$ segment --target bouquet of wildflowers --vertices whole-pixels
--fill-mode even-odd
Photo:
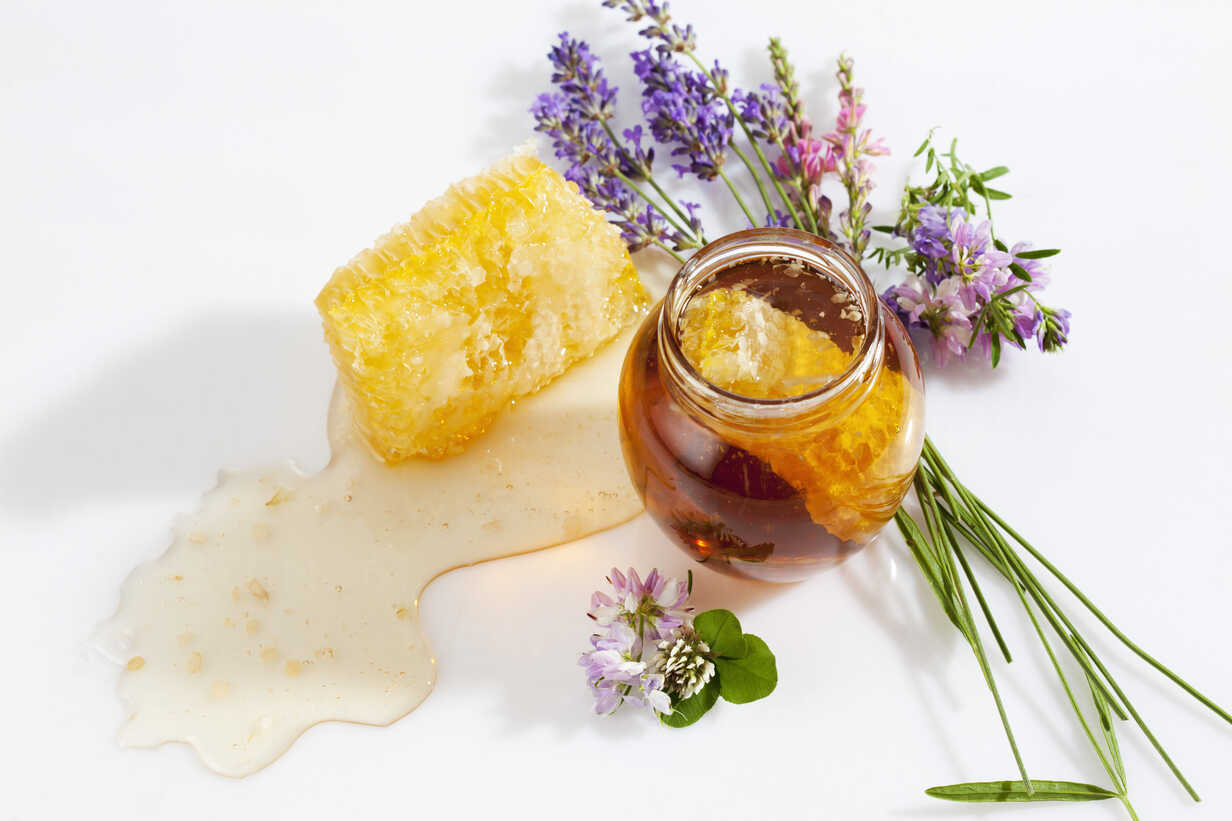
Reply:
[[[838,108],[833,128],[819,136],[808,116],[787,51],[777,37],[768,42],[771,81],[750,90],[736,88],[722,65],[701,59],[694,27],[674,22],[666,2],[651,0],[602,0],[637,25],[647,45],[631,54],[645,122],[617,131],[614,121],[616,90],[587,44],[563,32],[550,51],[553,91],[540,95],[531,108],[536,130],[548,135],[569,179],[619,227],[630,249],[656,248],[680,261],[707,242],[696,202],[670,194],[654,160],[666,151],[676,179],[722,184],[732,195],[749,225],[791,226],[836,242],[858,261],[878,263],[898,279],[881,297],[918,339],[929,343],[937,366],[964,359],[981,359],[996,368],[1005,346],[1056,353],[1068,343],[1071,315],[1040,299],[1049,277],[1042,261],[1059,252],[1001,240],[994,227],[992,204],[1011,195],[988,184],[1009,172],[1001,165],[980,172],[958,158],[955,141],[939,152],[930,133],[917,150],[930,181],[905,187],[893,224],[869,225],[876,158],[890,150],[865,124],[864,92],[854,84],[854,62],[844,54],[837,59]],[[955,801],[1119,800],[1134,819],[1116,731],[1117,722],[1133,721],[1193,799],[1195,793],[1111,672],[1039,575],[1051,576],[1131,651],[1229,723],[1232,716],[1129,639],[1073,582],[961,481],[930,439],[926,441],[915,481],[917,514],[899,509],[895,523],[943,611],[970,646],[997,708],[1019,777],[930,788],[929,795]],[[653,572],[646,580],[612,571],[613,596],[596,592],[590,615],[603,629],[582,659],[600,713],[611,713],[625,701],[639,701],[672,727],[692,723],[722,695],[730,701],[752,700],[774,688],[742,691],[744,681],[776,674],[765,642],[743,633],[728,611],[709,611],[690,621],[686,588]],[[976,613],[1007,662],[1012,658],[967,555],[973,551],[1016,592],[1082,730],[1108,777],[1110,786],[1029,778],[997,687]],[[1068,654],[1082,673],[1080,682],[1067,675],[1057,655]],[[756,196],[747,198],[731,174],[747,177]],[[641,657],[651,641],[658,650],[648,662]],[[1086,689],[1090,706],[1084,709],[1076,694]]]
[[[686,582],[664,577],[654,568],[643,581],[632,567],[624,574],[614,567],[607,579],[614,595],[599,590],[593,594],[588,615],[602,631],[591,635],[592,650],[582,654],[578,663],[586,669],[587,684],[594,696],[595,712],[609,716],[627,702],[643,705],[667,726],[682,727],[694,723],[722,698],[733,703],[747,703],[770,695],[777,683],[776,660],[764,641],[755,635],[743,633],[735,615],[725,610],[710,610],[693,617],[692,608],[684,606],[692,590],[692,573]]]

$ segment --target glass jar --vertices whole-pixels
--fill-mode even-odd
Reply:
[[[737,575],[772,581],[795,581],[835,565],[870,542],[892,517],[910,485],[923,443],[923,380],[916,351],[898,318],[879,300],[871,281],[840,247],[815,235],[790,229],[764,228],[732,233],[704,247],[683,266],[636,335],[624,362],[620,387],[621,436],[626,465],[649,513],[670,538],[698,561]],[[818,333],[804,337],[842,350],[841,369],[799,395],[768,397],[735,392],[710,382],[682,348],[682,320],[692,300],[739,274],[734,294],[755,296]]]

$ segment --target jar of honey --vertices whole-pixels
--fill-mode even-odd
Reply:
[[[881,302],[865,272],[840,247],[814,235],[790,229],[764,228],[733,233],[705,246],[682,267],[635,337],[624,363],[620,387],[620,416],[623,451],[630,474],[651,516],[675,542],[698,561],[737,575],[772,581],[794,581],[838,563],[871,541],[892,517],[910,486],[923,443],[923,381],[917,354],[898,318]]]

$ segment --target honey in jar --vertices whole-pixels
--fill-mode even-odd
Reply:
[[[706,246],[684,265],[633,341],[623,367],[620,389],[621,439],[627,466],[649,513],[671,538],[698,561],[738,575],[773,581],[796,580],[834,565],[870,542],[891,518],[909,488],[923,443],[923,382],[917,355],[902,324],[878,299],[870,280],[844,251],[824,239],[792,229],[768,228],[733,233]]]

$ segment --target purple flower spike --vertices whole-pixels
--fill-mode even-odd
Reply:
[[[589,46],[583,41],[571,38],[567,32],[561,32],[558,36],[560,42],[552,47],[548,56],[555,70],[551,79],[571,99],[578,110],[590,118],[606,120],[613,116],[617,88],[609,86],[597,59],[591,52]]]
[[[787,138],[790,121],[783,96],[778,87],[772,84],[762,84],[760,92],[736,90],[732,96],[733,102],[738,106],[742,118],[748,125],[752,134],[758,138],[775,145]]]
[[[724,163],[732,137],[734,118],[704,74],[686,70],[677,64],[672,51],[664,46],[632,53],[635,73],[643,85],[642,109],[654,138],[663,145],[673,147],[672,156],[688,160],[672,166],[682,176],[689,172],[705,180],[714,179]]]
[[[660,40],[668,48],[675,52],[693,51],[696,47],[696,35],[691,25],[679,26],[671,22],[668,3],[651,0],[603,0],[603,6],[624,11],[631,22],[648,21],[648,25],[638,32],[645,38]]]

